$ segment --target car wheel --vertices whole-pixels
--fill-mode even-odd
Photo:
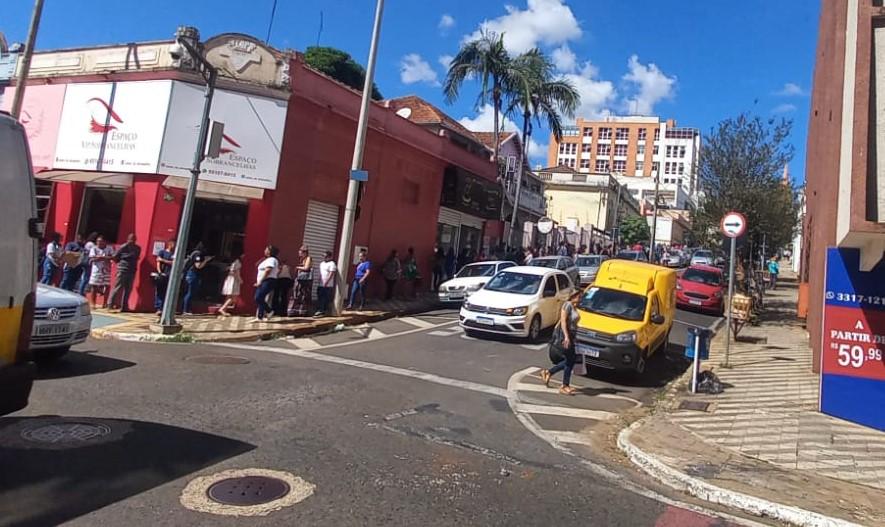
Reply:
[[[541,330],[541,320],[539,315],[535,315],[532,319],[529,328],[528,339],[533,342],[536,342],[539,338]]]
[[[33,355],[34,361],[40,366],[50,365],[58,360],[69,351],[70,347],[61,347],[59,348],[54,348],[34,350]]]

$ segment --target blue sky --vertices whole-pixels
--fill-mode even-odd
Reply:
[[[439,83],[445,75],[440,59],[455,54],[461,41],[484,25],[505,33],[505,44],[515,53],[537,44],[555,58],[562,74],[572,81],[583,95],[582,116],[637,111],[676,119],[680,126],[699,127],[704,135],[720,120],[748,110],[764,117],[793,118],[796,157],[790,166],[794,181],[804,180],[805,144],[820,0],[769,0],[664,2],[652,0],[387,0],[376,81],[386,98],[415,93],[440,106],[470,127],[482,127],[491,122],[487,112],[475,112],[476,86],[465,86],[461,100],[450,106],[444,104]],[[148,2],[97,0],[47,0],[37,45],[38,50],[170,38],[179,24],[198,26],[204,38],[223,32],[242,32],[265,38],[273,0],[236,1],[232,0],[155,0]],[[321,12],[323,21],[319,44],[343,48],[363,63],[367,55],[375,0],[279,0],[270,45],[301,50],[317,42]],[[0,28],[11,42],[24,41],[33,1],[5,0],[0,16]],[[537,133],[533,162],[546,163],[544,150],[549,138]]]

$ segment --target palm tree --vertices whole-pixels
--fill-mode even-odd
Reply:
[[[499,152],[500,116],[504,99],[511,97],[506,88],[512,85],[511,77],[515,74],[513,61],[503,45],[503,34],[499,35],[493,32],[482,31],[478,38],[464,44],[450,63],[443,88],[447,103],[451,103],[458,98],[460,89],[465,80],[475,79],[480,82],[481,88],[475,106],[477,110],[490,103],[493,107],[494,161],[498,180],[504,183],[500,173]]]
[[[572,117],[580,102],[580,95],[569,81],[554,77],[555,68],[549,58],[536,47],[513,60],[513,72],[508,78],[507,92],[509,94],[507,114],[520,110],[523,118],[523,144],[518,165],[519,169],[511,220],[511,246],[516,226],[521,184],[524,173],[524,166],[531,135],[532,118],[539,125],[546,124],[557,141],[562,141],[562,114]]]

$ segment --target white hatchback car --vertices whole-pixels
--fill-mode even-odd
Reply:
[[[30,348],[37,363],[51,362],[65,354],[71,346],[84,342],[89,337],[92,318],[89,304],[84,297],[59,288],[38,284],[36,291],[36,300]]]
[[[467,334],[490,333],[523,337],[536,340],[543,329],[554,326],[558,318],[562,303],[568,299],[574,289],[573,283],[567,274],[558,270],[544,267],[524,266],[517,266],[505,269],[497,274],[482,288],[465,301],[460,311],[460,324]]]
[[[515,262],[507,261],[489,261],[473,263],[465,266],[451,279],[440,285],[438,294],[440,302],[461,302],[479,289],[501,270],[516,266]]]

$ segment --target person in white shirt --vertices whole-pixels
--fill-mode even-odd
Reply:
[[[332,258],[334,254],[330,251],[326,251],[323,261],[320,264],[320,283],[317,288],[317,310],[314,316],[317,317],[328,314],[328,308],[333,296],[338,272],[336,264]]]
[[[270,320],[272,316],[271,306],[267,302],[267,298],[274,290],[280,267],[277,257],[279,250],[274,245],[269,245],[265,248],[264,255],[264,259],[258,265],[258,270],[255,285],[256,289],[255,296],[255,301],[257,305],[257,312],[256,317],[252,322],[260,322],[266,319]]]
[[[63,262],[62,258],[63,252],[61,244],[61,235],[56,232],[50,236],[50,240],[46,247],[42,270],[42,276],[40,282],[47,285],[53,285],[57,273]]]

